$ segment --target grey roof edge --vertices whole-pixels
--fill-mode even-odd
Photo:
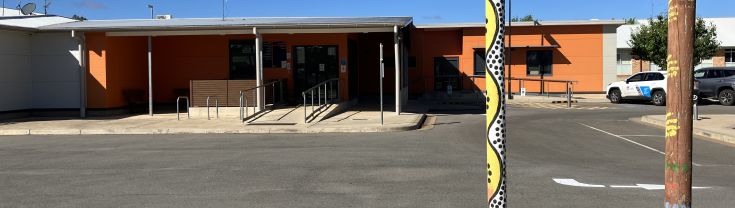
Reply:
[[[17,26],[9,25],[4,25],[0,24],[0,30],[10,30],[28,32],[36,32],[40,31],[40,30],[36,28],[26,27]]]
[[[623,25],[626,23],[622,20],[574,20],[572,21],[538,21],[538,25],[533,22],[512,22],[512,26],[563,26],[567,25],[571,26],[578,25]],[[453,28],[476,27],[485,27],[485,23],[451,23],[449,24],[416,24],[416,28],[436,29],[447,28]],[[506,21],[506,27],[508,24]]]
[[[337,18],[342,19],[377,18],[403,18],[399,24],[384,22],[375,22],[339,23],[308,23],[286,24],[230,24],[190,25],[168,25],[164,24],[153,26],[71,26],[68,24],[78,24],[82,22],[72,22],[55,24],[39,27],[41,31],[67,31],[71,30],[86,31],[142,31],[165,30],[227,30],[248,29],[254,27],[269,29],[303,29],[328,28],[383,27],[392,27],[397,25],[401,27],[406,27],[413,24],[413,18],[406,16],[379,16],[374,17],[249,17],[227,18],[224,21],[230,21],[250,19],[266,19],[270,18],[291,19],[301,19],[305,18],[312,19],[329,18],[333,19]],[[136,21],[155,21],[150,19],[124,19],[120,20],[88,20],[84,22],[104,23],[105,22]],[[221,20],[220,18],[180,18],[175,20],[208,20],[212,21]],[[163,23],[171,20],[154,20]]]

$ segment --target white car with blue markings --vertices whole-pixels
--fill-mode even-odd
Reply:
[[[620,103],[626,100],[648,100],[658,106],[662,106],[666,104],[667,82],[667,71],[651,71],[649,72],[643,72],[635,74],[623,81],[611,83],[607,88],[607,98],[613,103]]]

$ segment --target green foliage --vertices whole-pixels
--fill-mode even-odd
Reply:
[[[514,22],[532,22],[536,20],[532,15],[527,15],[521,18],[515,17],[511,18],[511,21]]]
[[[82,21],[88,20],[87,19],[87,18],[82,16],[76,15],[76,14],[72,16],[71,19]]]
[[[660,15],[655,19],[649,19],[650,24],[641,26],[640,31],[633,34],[629,44],[632,48],[632,54],[639,57],[644,60],[648,60],[664,69],[666,65],[668,38],[668,18],[664,16]],[[702,18],[698,18],[695,27],[694,65],[695,66],[700,64],[702,60],[712,58],[720,47],[720,43],[717,39],[716,29],[714,25],[706,23]]]
[[[637,24],[637,20],[634,16],[633,18],[626,18],[622,19],[625,21],[625,24],[632,25]]]

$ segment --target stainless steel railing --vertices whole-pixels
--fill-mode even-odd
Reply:
[[[181,99],[185,99],[186,100],[187,112],[187,118],[190,119],[190,107],[189,98],[186,96],[179,96],[177,99],[176,104],[177,120],[180,120],[180,101]]]
[[[520,90],[525,88],[525,81],[531,81],[540,82],[541,87],[540,92],[541,96],[545,92],[544,88],[549,88],[546,84],[551,83],[565,83],[565,92],[567,107],[571,108],[572,97],[574,96],[574,83],[579,82],[575,80],[558,80],[546,79],[524,78],[520,78],[510,77],[506,79],[511,83],[514,79],[519,81]],[[550,94],[550,90],[546,90],[547,98]],[[512,93],[512,89],[508,91]]]
[[[211,96],[208,96],[206,100],[207,112],[207,119],[210,120],[211,120],[210,111],[210,100]],[[219,119],[219,107],[218,100],[215,96],[214,101],[215,99],[216,116],[216,118]]]
[[[339,99],[339,78],[334,78],[322,82],[302,92],[304,112],[304,122],[308,124],[308,119],[314,115],[315,113],[320,111],[323,106],[329,104],[329,100]],[[309,105],[311,108],[311,113],[308,113],[307,102],[307,94],[309,94],[311,101]],[[314,94],[315,90],[317,95],[316,95],[318,107],[315,110]],[[322,101],[322,86],[324,89],[323,104]]]
[[[270,86],[272,87],[272,106],[276,105],[284,102],[283,95],[283,81],[278,80],[276,81],[269,82],[262,85],[247,89],[242,90],[240,91],[239,106],[240,111],[239,114],[240,120],[244,123],[248,117],[250,117],[249,113],[248,100],[245,94],[249,91],[253,91],[253,98],[257,98],[257,89],[264,88]],[[261,112],[257,110],[257,104],[253,104],[253,115],[256,115]],[[276,88],[278,84],[280,93],[279,97],[278,102],[276,102]]]

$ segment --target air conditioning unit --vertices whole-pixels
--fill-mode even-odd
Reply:
[[[172,15],[156,15],[156,19],[166,20],[171,19],[172,19]]]

